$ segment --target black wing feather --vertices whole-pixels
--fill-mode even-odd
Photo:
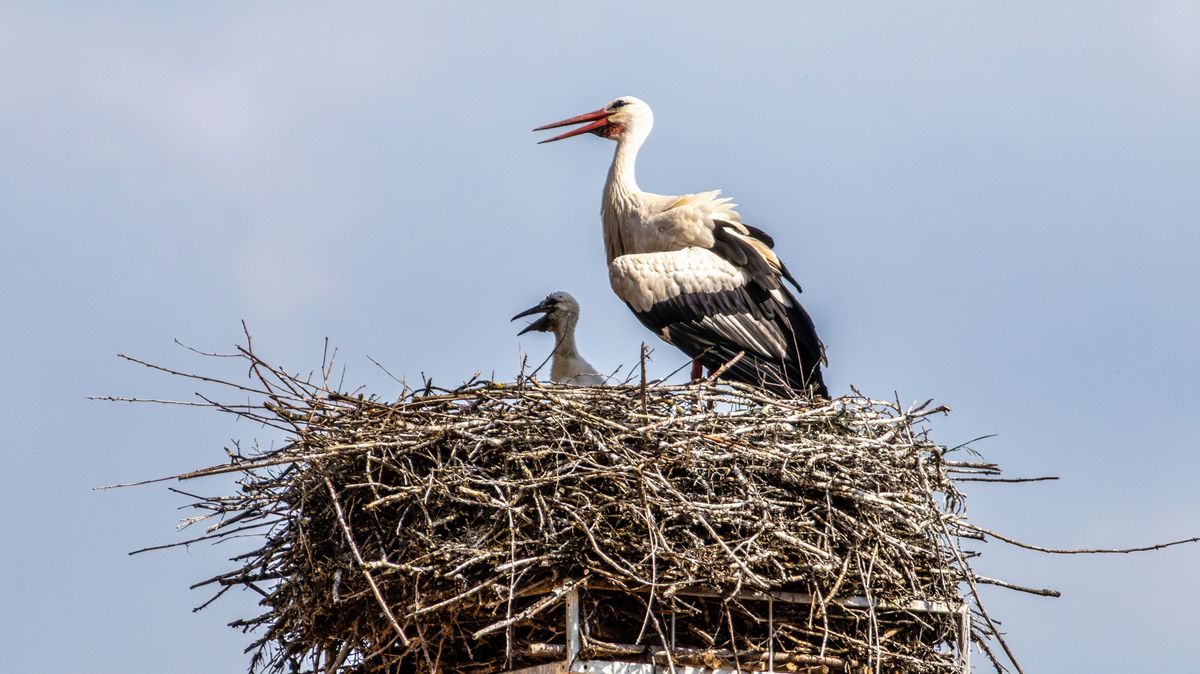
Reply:
[[[714,243],[710,250],[735,266],[741,268],[749,274],[753,283],[764,290],[773,290],[781,286],[779,280],[769,263],[759,255],[749,242],[742,238],[732,224],[724,221],[715,221],[715,226],[713,231]]]
[[[749,232],[750,236],[764,243],[769,248],[773,249],[775,245],[774,239],[761,229],[742,222],[742,226]]]
[[[787,289],[780,286],[776,280],[776,288],[792,305],[781,302],[767,289],[753,282],[743,286],[717,292],[684,294],[660,301],[645,312],[634,312],[642,323],[688,355],[699,360],[711,370],[719,368],[742,351],[746,355],[724,374],[730,379],[764,387],[784,395],[811,389],[818,395],[829,396],[820,371],[821,346],[811,319]],[[746,336],[766,348],[750,343]]]
[[[733,233],[738,231],[733,224],[723,220],[714,220],[714,245],[711,250],[736,266],[743,267],[753,265],[750,269],[757,283],[762,277],[768,289],[778,287],[778,282],[771,267],[743,240]],[[765,244],[768,248],[773,249],[775,244],[774,239],[761,229],[741,222],[751,237]],[[802,292],[802,288],[786,266],[780,261],[780,273],[798,292]]]

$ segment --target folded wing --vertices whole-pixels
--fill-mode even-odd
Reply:
[[[626,255],[616,258],[610,266],[610,281],[615,292],[629,305],[641,322],[664,339],[711,369],[719,368],[740,353],[745,355],[725,373],[726,378],[766,387],[787,396],[808,391],[827,397],[820,370],[822,348],[810,317],[781,279],[783,271],[773,254],[766,258],[761,250],[769,251],[769,239],[765,242],[724,223],[714,229],[713,248],[690,247],[675,251]]]

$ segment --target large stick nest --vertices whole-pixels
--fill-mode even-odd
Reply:
[[[831,401],[780,400],[743,385],[568,387],[476,381],[450,391],[426,386],[391,402],[337,393],[325,377],[295,377],[243,350],[255,383],[228,385],[261,398],[242,405],[208,404],[284,431],[286,440],[272,449],[235,447],[229,463],[175,477],[186,479],[224,473],[238,474],[237,494],[194,498],[211,540],[257,533],[257,548],[234,558],[233,568],[197,585],[256,590],[265,612],[233,623],[255,633],[251,671],[496,672],[562,657],[564,603],[573,590],[582,596],[583,656],[761,669],[768,649],[795,671],[955,672],[964,589],[976,583],[958,541],[979,535],[964,519],[955,476],[996,472],[991,464],[948,460],[947,451],[926,437],[927,418],[946,409],[848,397]],[[970,625],[976,639],[995,635],[991,621],[977,611]],[[911,609],[915,600],[945,609],[931,612]]]

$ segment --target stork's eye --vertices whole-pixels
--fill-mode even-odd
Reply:
[[[624,100],[618,100],[613,102],[611,106],[613,109],[617,109],[629,105],[629,102]]]

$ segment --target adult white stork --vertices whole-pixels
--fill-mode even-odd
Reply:
[[[821,372],[825,352],[810,317],[783,280],[800,290],[798,283],[772,250],[774,242],[765,232],[742,222],[729,198],[719,198],[719,190],[680,196],[657,195],[640,190],[635,179],[636,156],[654,124],[650,106],[636,97],[626,96],[611,101],[601,109],[539,127],[534,131],[585,124],[539,143],[556,141],[589,132],[617,142],[615,154],[605,183],[601,210],[604,240],[612,288],[646,327],[713,371],[743,352],[744,356],[725,372],[730,379],[763,386],[783,395],[806,393],[829,397]]]
[[[575,330],[580,312],[579,303],[568,293],[560,291],[550,294],[540,303],[514,316],[511,320],[542,312],[543,316],[520,331],[519,335],[532,331],[553,332],[556,338],[555,347],[552,353],[551,380],[558,383],[586,386],[606,384],[604,378],[579,354],[575,339]]]

